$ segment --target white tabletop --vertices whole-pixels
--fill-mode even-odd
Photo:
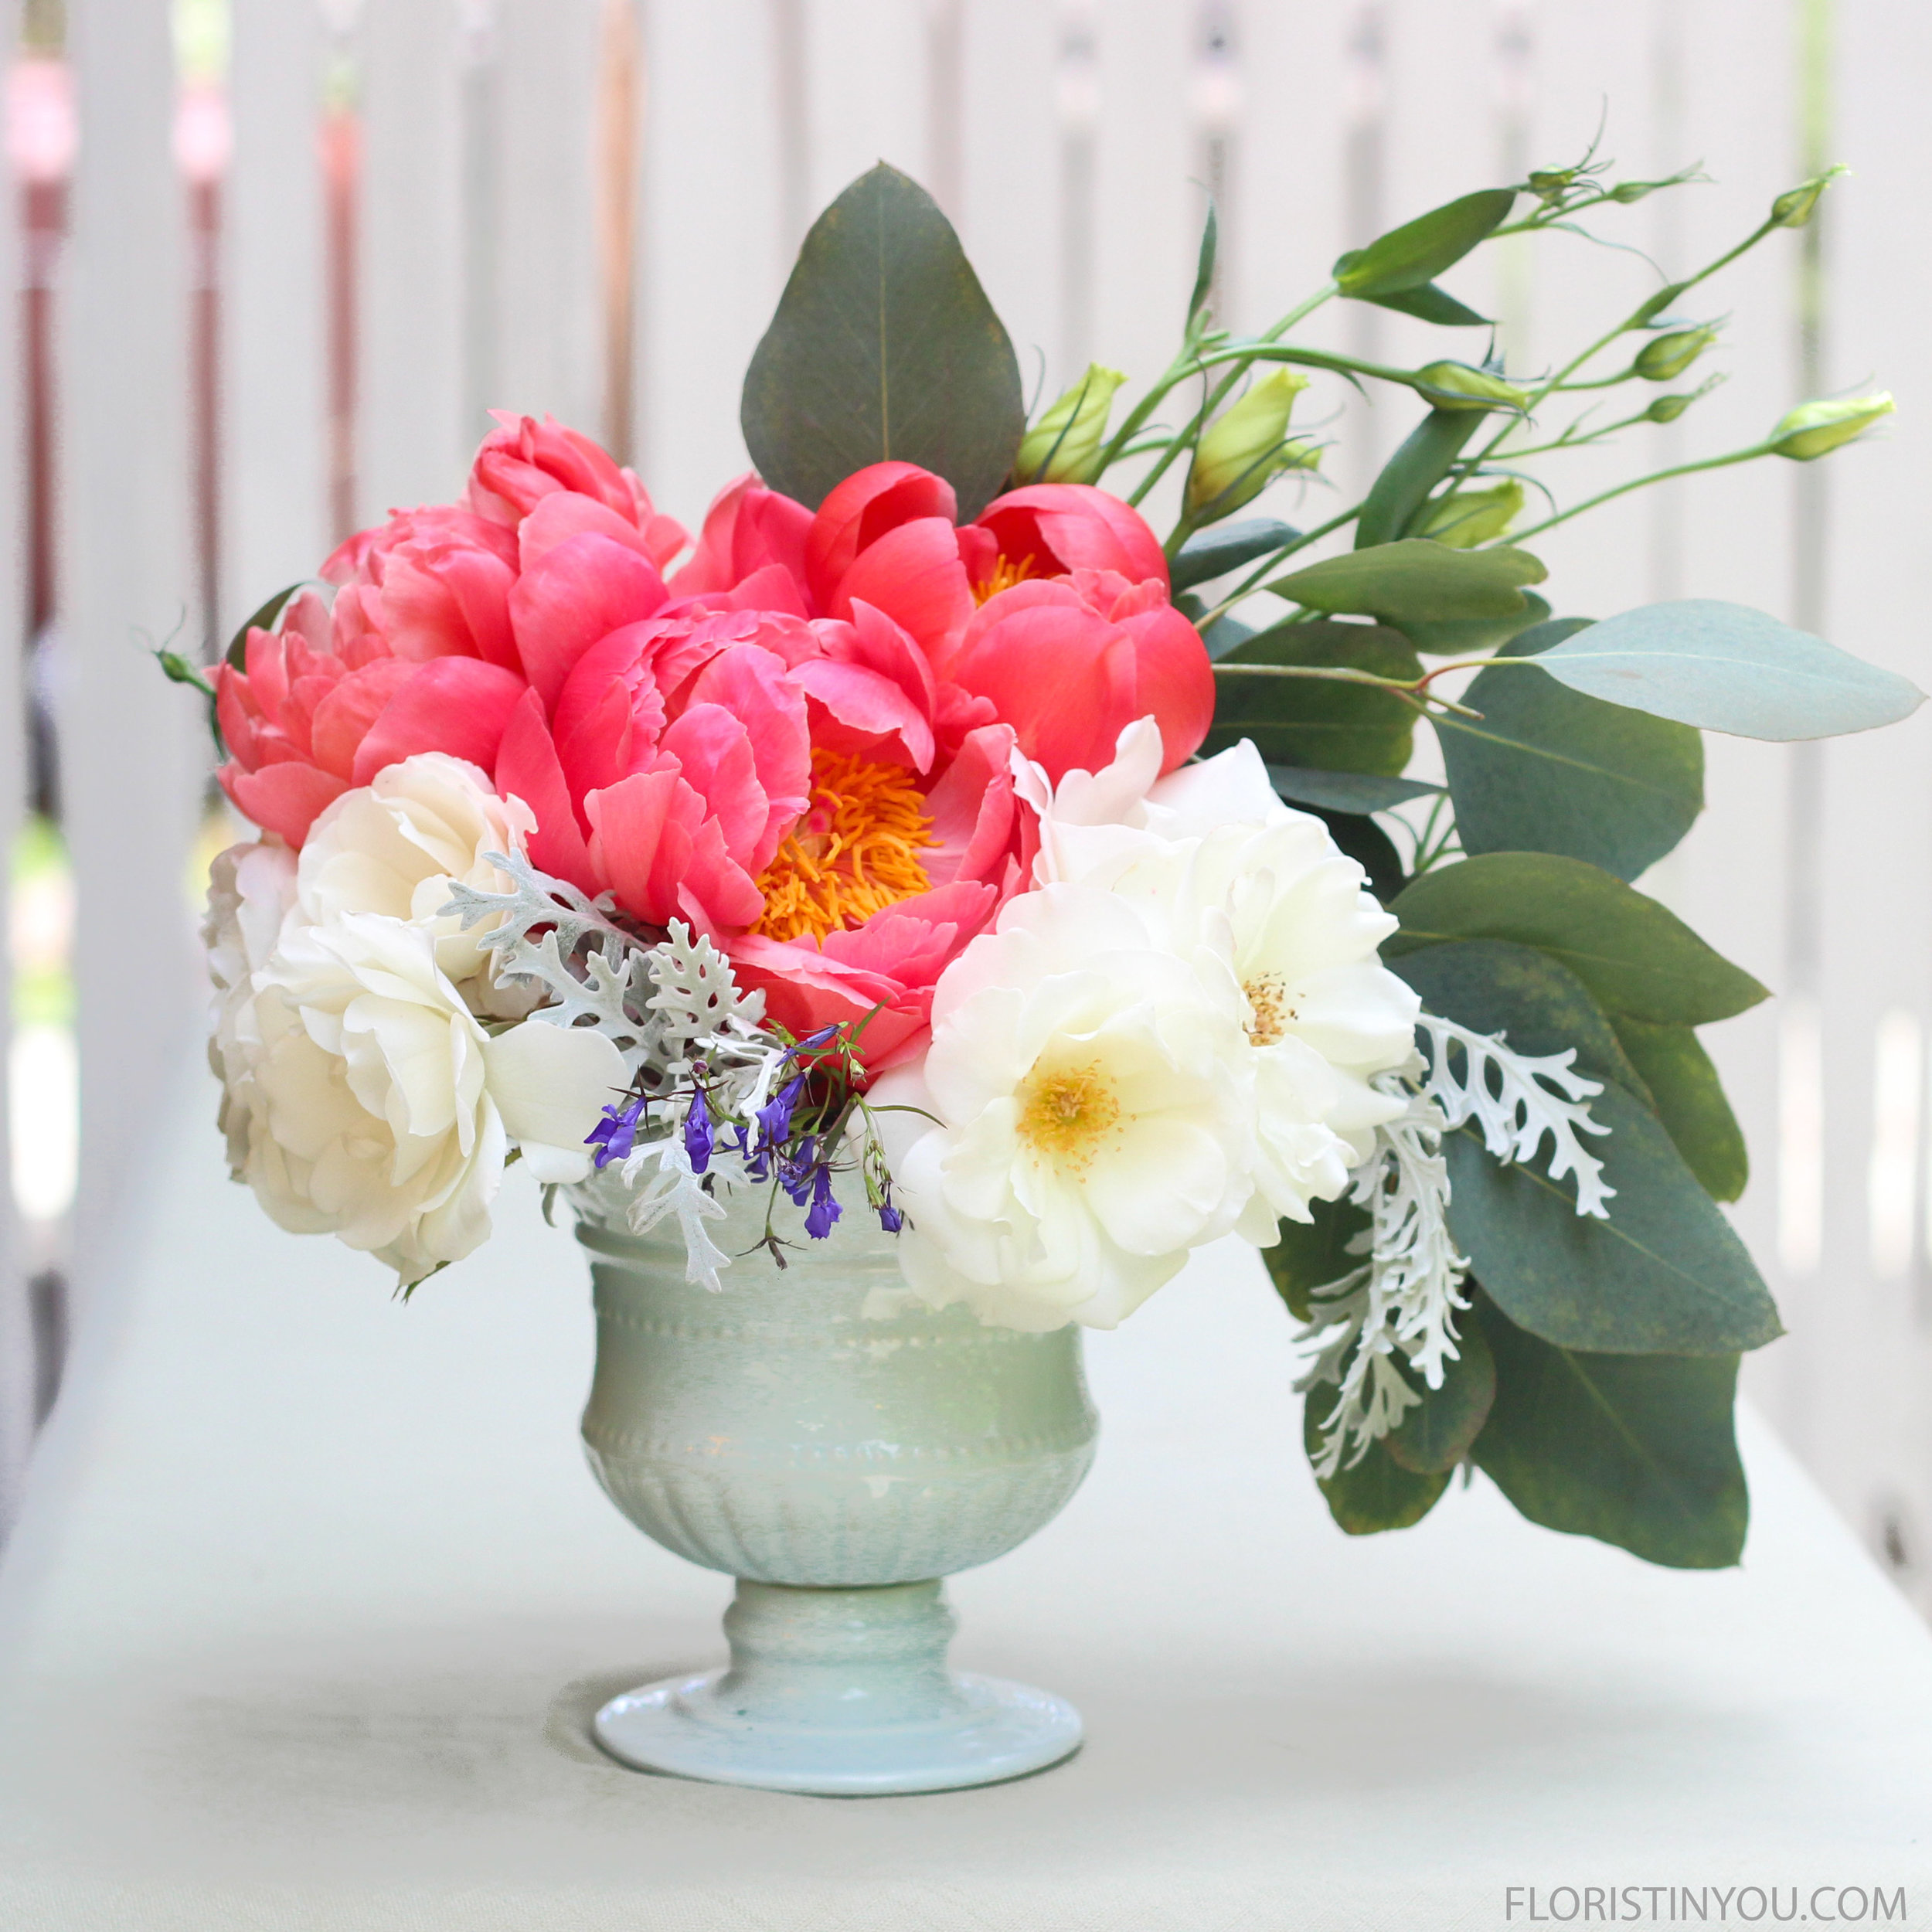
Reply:
[[[1410,1533],[1352,1542],[1328,1523],[1300,1451],[1287,1321],[1250,1254],[1220,1247],[1088,1354],[1104,1430],[1097,1470],[1064,1516],[1019,1553],[956,1582],[959,1662],[1047,1685],[1081,1706],[1090,1740],[1075,1760],[1037,1777],[965,1794],[868,1801],[804,1799],[641,1776],[605,1760],[586,1739],[587,1713],[615,1689],[716,1658],[728,1582],[658,1550],[597,1492],[573,1438],[593,1342],[582,1260],[519,1189],[494,1244],[397,1304],[379,1268],[325,1240],[283,1236],[222,1177],[208,1092],[155,1134],[155,1202],[119,1290],[119,1318],[91,1337],[0,1579],[0,1925],[43,1932],[332,1927],[520,1932],[1189,1928],[1491,1927],[1570,1910],[1579,1922],[1669,1923],[1673,1886],[1702,1890],[1710,1923],[1775,1915],[1905,1887],[1911,1923],[1932,1917],[1932,1639],[1763,1428],[1746,1423],[1756,1520],[1741,1571],[1682,1576],[1522,1524],[1481,1479]]]

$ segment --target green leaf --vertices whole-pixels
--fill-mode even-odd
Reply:
[[[1431,409],[1382,468],[1365,499],[1356,521],[1354,547],[1359,549],[1386,544],[1404,536],[1410,522],[1452,465],[1485,418],[1483,412]]]
[[[1734,1015],[1767,997],[1767,990],[1747,973],[1725,961],[1665,908],[1599,868],[1573,859],[1538,852],[1483,855],[1431,871],[1413,882],[1393,906],[1403,929],[1383,944],[1388,957],[1451,938],[1498,938],[1535,947],[1569,966],[1607,1012],[1656,1022],[1695,1025]]]
[[[1538,658],[1549,676],[1586,695],[1701,728],[1775,742],[1820,738],[1876,728],[1907,717],[1925,698],[1912,682],[1747,607],[1707,599],[1648,605],[1593,626]]]
[[[304,586],[300,580],[273,594],[237,628],[224,654],[226,662],[237,670],[246,671],[246,648],[248,634],[252,629],[271,630],[284,607]]]
[[[1678,845],[1703,806],[1702,738],[1692,727],[1601,702],[1506,665],[1482,672],[1462,701],[1483,715],[1479,721],[1444,713],[1435,716],[1461,842],[1466,853],[1539,850],[1583,859],[1630,880]],[[1536,627],[1505,646],[1505,657],[1536,655],[1588,625],[1571,618]]]
[[[1268,775],[1277,794],[1288,804],[1337,813],[1366,814],[1383,811],[1417,798],[1442,794],[1443,787],[1424,781],[1274,765],[1268,767]]]
[[[1220,526],[1189,537],[1173,558],[1170,566],[1171,586],[1175,594],[1219,577],[1294,542],[1301,533],[1277,519],[1257,519]]]
[[[1294,1317],[1304,1323],[1312,1319],[1311,1292],[1342,1279],[1363,1264],[1365,1256],[1349,1252],[1349,1241],[1369,1230],[1369,1212],[1344,1200],[1311,1202],[1312,1220],[1307,1224],[1284,1219],[1280,1223],[1277,1244],[1259,1250],[1274,1286]]]
[[[1190,296],[1187,313],[1190,325],[1202,311],[1213,285],[1218,246],[1218,220],[1216,206],[1211,198],[1208,203],[1197,259],[1197,277]]]
[[[1492,319],[1481,315],[1434,284],[1425,284],[1420,287],[1360,298],[1379,306],[1406,315],[1437,327],[1488,326]]]
[[[1689,1026],[1651,1025],[1621,1015],[1613,1022],[1621,1046],[1648,1087],[1662,1123],[1699,1182],[1719,1202],[1734,1202],[1743,1195],[1750,1175],[1746,1143],[1710,1058]]]
[[[1400,621],[1396,626],[1423,654],[1461,658],[1478,656],[1498,649],[1515,637],[1549,621],[1551,613],[1549,604],[1533,592],[1524,593],[1524,610],[1500,617],[1436,621],[1411,619]]]
[[[1477,1312],[1494,1355],[1498,1386],[1489,1416],[1474,1447],[1474,1459],[1525,1518],[1552,1529],[1596,1538],[1662,1566],[1696,1569],[1726,1567],[1738,1562],[1747,1529],[1748,1498],[1733,1423],[1737,1358],[1607,1355],[1556,1348],[1520,1331],[1478,1296]]]
[[[740,421],[752,460],[769,486],[814,509],[845,475],[883,459],[906,460],[938,473],[954,486],[961,521],[974,518],[1005,479],[1026,427],[1019,372],[1009,335],[987,300],[949,223],[928,194],[906,176],[882,162],[848,187],[814,224],[744,380]]]
[[[1576,1070],[1590,1078],[1617,1083],[1648,1105],[1652,1097],[1612,1022],[1576,974],[1548,954],[1528,946],[1492,940],[1474,940],[1431,945],[1392,960],[1391,968],[1418,994],[1426,1010],[1485,1034],[1504,1036],[1512,1050],[1539,1058],[1574,1049]]]
[[[1452,1235],[1495,1302],[1519,1325],[1561,1346],[1616,1354],[1718,1355],[1761,1346],[1782,1333],[1774,1304],[1738,1235],[1685,1165],[1656,1117],[1638,1100],[1613,1084],[1590,1100],[1591,1117],[1609,1133],[1586,1138],[1615,1193],[1605,1220],[1575,1212],[1573,1182],[1557,1183],[1529,1165],[1503,1165],[1485,1151],[1480,1128],[1471,1123],[1444,1137],[1452,1193],[1447,1216]]]
[[[1475,192],[1439,207],[1381,236],[1363,249],[1344,253],[1334,264],[1332,274],[1343,295],[1366,299],[1423,287],[1475,248],[1508,216],[1515,197],[1515,189],[1499,189]]]
[[[1215,723],[1202,750],[1209,754],[1249,736],[1268,763],[1395,777],[1401,774],[1411,754],[1416,710],[1395,694],[1364,685],[1314,679],[1217,676]],[[1400,634],[1377,626],[1312,621],[1278,624],[1236,645],[1219,662],[1345,666],[1404,680],[1420,675],[1420,662]]]
[[[1202,641],[1211,661],[1218,662],[1229,657],[1257,634],[1255,628],[1226,614],[1215,620],[1202,632]]]
[[[1324,613],[1369,614],[1390,620],[1499,617],[1526,608],[1522,586],[1541,582],[1547,573],[1541,561],[1526,552],[1505,547],[1462,551],[1426,539],[1406,539],[1333,556],[1269,583],[1264,588],[1287,600]]]
[[[1335,1522],[1348,1534],[1359,1536],[1411,1526],[1429,1512],[1448,1486],[1448,1473],[1419,1474],[1398,1464],[1383,1442],[1372,1442],[1359,1463],[1318,1484]],[[1304,1439],[1311,1462],[1321,1451],[1321,1422],[1334,1404],[1334,1385],[1322,1384],[1309,1391],[1304,1405]]]
[[[1459,1323],[1458,1357],[1447,1362],[1442,1388],[1434,1390],[1420,1389],[1420,1406],[1409,1410],[1397,1427],[1383,1441],[1396,1464],[1419,1475],[1447,1475],[1467,1458],[1490,1412],[1496,1388],[1494,1360],[1480,1325],[1467,1314]]]

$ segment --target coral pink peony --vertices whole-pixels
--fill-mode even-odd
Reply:
[[[1022,749],[1056,781],[1069,770],[1100,770],[1111,761],[1121,731],[1136,719],[1151,715],[1162,735],[1163,771],[1176,769],[1199,747],[1212,722],[1215,696],[1210,662],[1193,625],[1168,603],[1163,587],[1150,580],[1133,583],[1114,571],[1082,569],[1062,577],[1023,580],[988,600],[971,621],[950,666],[951,678],[965,692],[989,702],[997,716],[1012,725]]]

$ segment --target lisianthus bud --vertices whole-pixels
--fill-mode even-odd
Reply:
[[[1672,332],[1655,337],[1637,355],[1632,366],[1636,374],[1648,381],[1668,381],[1682,373],[1716,338],[1716,331],[1711,327],[1701,327]]]
[[[1644,411],[1645,420],[1655,423],[1668,423],[1677,420],[1702,392],[1698,391],[1658,396]]]
[[[1251,499],[1283,469],[1304,461],[1308,454],[1304,445],[1287,443],[1285,434],[1295,397],[1308,386],[1308,378],[1284,367],[1257,383],[1207,429],[1198,446],[1187,484],[1186,506],[1191,513],[1212,505],[1223,515]]]
[[[1770,218],[1775,226],[1796,229],[1807,226],[1824,191],[1844,169],[1839,166],[1811,179],[1775,199]]]
[[[1797,461],[1812,461],[1858,437],[1866,428],[1896,410],[1891,393],[1882,392],[1852,398],[1812,401],[1791,410],[1777,423],[1768,440],[1774,452]]]
[[[1524,390],[1468,365],[1444,361],[1429,364],[1416,372],[1415,383],[1435,407],[1445,410],[1488,410],[1499,407],[1521,410],[1527,406],[1528,396]]]
[[[1026,434],[1014,461],[1014,475],[1020,484],[1084,484],[1092,481],[1091,468],[1104,441],[1114,394],[1126,379],[1124,373],[1093,363],[1081,378],[1053,403]]]
[[[1438,500],[1432,508],[1423,528],[1413,532],[1452,549],[1471,549],[1502,535],[1521,510],[1526,497],[1522,483],[1512,478],[1485,490],[1458,490]]]

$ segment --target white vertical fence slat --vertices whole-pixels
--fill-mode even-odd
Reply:
[[[782,87],[771,0],[719,0],[697,9],[676,0],[645,0],[637,351],[637,467],[659,505],[695,528],[713,494],[748,464],[738,423],[742,375],[777,301],[797,238],[786,239],[787,209],[795,199],[784,180]]]
[[[464,83],[471,77],[456,0],[372,0],[362,9],[359,54],[363,131],[359,264],[359,393],[357,413],[358,522],[368,524],[393,509],[454,496],[478,436],[467,380],[478,352],[465,328],[465,251],[472,238],[463,191]]]
[[[10,352],[0,357],[0,422],[15,427],[0,441],[0,650],[15,672],[0,680],[0,850],[10,849],[23,794],[23,742],[19,703],[26,600],[22,492],[22,358],[16,337],[9,335]],[[4,1539],[14,1518],[34,1431],[36,1349],[22,1257],[15,1238],[15,1213],[10,1184],[0,1188],[0,1539]],[[0,283],[18,316],[22,265],[19,191],[3,148],[0,146]],[[12,980],[9,953],[0,950],[0,1068],[5,1067],[11,1031]],[[9,1145],[7,1083],[0,1081],[0,1151]]]
[[[223,637],[274,592],[313,573],[328,548],[325,213],[318,134],[327,46],[319,9],[285,0],[233,0],[230,101],[235,145],[225,189],[221,283],[223,303],[222,444],[224,502],[222,614],[216,634]]]
[[[928,125],[932,93],[928,65],[931,49],[924,7],[902,0],[808,0],[803,8],[805,108],[811,196],[808,218],[813,218],[854,179],[883,160],[924,182],[930,173]]]
[[[596,160],[601,12],[599,0],[498,0],[494,24],[495,141],[493,279],[483,296],[494,304],[497,357],[489,406],[540,416],[546,412],[594,434],[599,421],[602,384]],[[479,436],[485,425],[472,422],[468,427]]]
[[[83,1319],[127,1220],[123,1209],[148,1153],[161,1097],[201,1014],[185,877],[209,747],[199,706],[158,676],[143,648],[177,630],[195,635],[187,503],[185,194],[172,158],[172,64],[166,12],[143,0],[74,0],[66,15],[83,134],[74,184],[61,343],[63,476],[60,579],[64,600],[58,699],[64,822],[78,882],[75,965],[80,1017],[81,1165],[77,1211],[76,1279]]]

